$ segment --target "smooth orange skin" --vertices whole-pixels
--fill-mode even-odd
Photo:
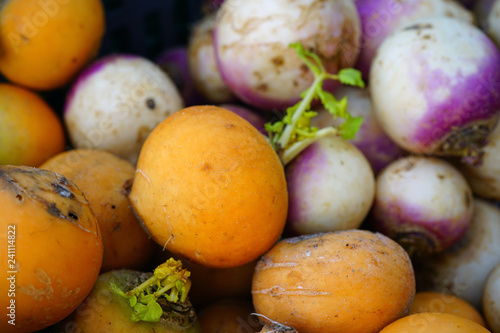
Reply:
[[[46,1],[28,0],[9,0],[4,6],[0,16],[0,71],[11,81],[36,90],[49,90],[61,87],[66,84],[97,54],[105,29],[104,9],[101,0],[50,0]],[[51,5],[41,6],[42,3]]]
[[[155,249],[156,245],[141,226],[133,211],[127,196],[128,191],[134,176],[135,168],[131,163],[106,151],[85,149],[74,149],[56,155],[41,165],[40,168],[53,171],[62,174],[74,182],[84,193],[99,224],[104,244],[104,255],[102,267],[102,272],[117,269],[144,269],[150,262]]]
[[[20,198],[5,181],[4,173],[8,166],[0,166],[0,209],[2,213],[0,220],[1,233],[0,246],[5,250],[0,252],[0,266],[2,277],[0,281],[0,302],[2,318],[0,322],[0,332],[31,332],[45,328],[65,318],[81,303],[90,292],[98,276],[102,261],[102,240],[96,220],[81,192],[73,185],[69,185],[80,204],[73,203],[69,208],[80,213],[77,223],[60,218],[48,212],[48,206],[33,198],[26,192]],[[8,257],[8,225],[15,225],[15,258]],[[54,173],[46,171],[33,169],[33,183],[28,189],[39,195],[40,175]],[[15,302],[15,326],[8,324],[7,307],[13,298]],[[10,284],[6,277],[15,276],[14,295],[9,295]],[[56,193],[54,204],[63,211],[65,206],[58,201]],[[13,263],[7,260],[15,260],[15,273],[9,273],[12,269],[9,265]]]
[[[250,301],[235,299],[228,299],[217,302],[215,302],[205,307],[197,313],[202,329],[204,333],[223,333],[246,332],[258,332],[263,326],[259,321],[258,317],[253,315],[253,307]]]
[[[141,151],[131,192],[129,196],[133,206],[156,242],[168,250],[205,266],[222,268],[240,266],[255,260],[273,245],[281,235],[286,221],[288,197],[283,167],[277,154],[261,133],[247,121],[229,110],[214,106],[193,106],[176,112],[157,126],[149,136]]]
[[[21,165],[37,167],[49,158],[64,150],[65,146],[65,137],[62,122],[48,104],[39,96],[30,90],[12,84],[4,83],[0,87],[0,165]]]
[[[253,303],[256,311],[274,321],[293,328],[299,332],[310,333],[377,333],[386,325],[407,314],[415,293],[415,278],[410,258],[400,245],[383,235],[362,230],[353,229],[339,232],[289,238],[285,238],[278,243],[260,259],[255,269],[252,288]]]
[[[410,310],[410,314],[413,314],[427,312],[439,312],[453,314],[461,316],[471,320],[485,327],[487,326],[484,319],[477,309],[464,300],[454,295],[431,291],[426,292],[418,292],[415,296]]]
[[[487,333],[491,332],[479,324],[462,316],[446,313],[431,313],[419,313],[404,317],[390,324],[380,331],[380,333],[438,333],[442,332],[451,333]]]

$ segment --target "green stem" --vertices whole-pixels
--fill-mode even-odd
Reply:
[[[316,141],[323,137],[330,135],[337,135],[338,133],[337,129],[333,127],[328,127],[319,130],[315,133],[314,137],[305,139],[301,141],[296,142],[286,149],[284,151],[282,158],[283,164],[286,165],[294,159],[297,155],[311,144]]]
[[[313,100],[315,93],[315,89],[318,84],[321,84],[324,78],[324,74],[319,74],[321,75],[316,76],[312,86],[309,89],[305,97],[301,101],[299,106],[295,112],[292,118],[291,124],[287,124],[283,133],[278,142],[279,148],[286,149],[289,143],[291,137],[296,126],[297,121],[299,120],[302,114],[306,111]]]

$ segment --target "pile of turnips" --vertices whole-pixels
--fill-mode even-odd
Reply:
[[[15,270],[15,294],[3,293],[0,302],[24,324],[0,323],[1,332],[56,332],[105,331],[208,332],[244,330],[251,332],[453,332],[500,332],[500,151],[500,1],[388,0],[206,0],[199,6],[205,15],[192,24],[185,45],[168,46],[152,59],[130,53],[107,54],[97,57],[91,52],[100,38],[100,20],[88,21],[93,41],[64,78],[44,76],[47,82],[68,88],[63,110],[53,110],[37,93],[52,87],[46,83],[28,84],[30,71],[0,86],[0,209],[10,215],[2,223],[5,231],[15,225],[16,232],[1,241],[4,251],[4,272]],[[13,13],[36,12],[38,6],[26,0],[10,0],[1,10],[0,27],[13,34]],[[53,121],[37,121],[55,140],[41,140],[45,135],[35,132],[28,138],[13,135],[33,129],[23,105]],[[68,8],[58,1],[54,19]],[[0,56],[0,72],[13,59]],[[57,58],[56,49],[46,47],[51,59]],[[3,279],[4,290],[12,289],[11,280]],[[33,44],[19,44],[27,53]],[[73,274],[75,264],[84,274]]]

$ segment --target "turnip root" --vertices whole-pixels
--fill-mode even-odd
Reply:
[[[267,135],[266,131],[265,126],[266,121],[264,117],[248,107],[236,104],[229,103],[225,103],[218,106],[230,110],[249,122],[260,132]]]
[[[500,262],[490,273],[487,278],[485,286],[483,291],[482,306],[485,318],[491,329],[493,333],[499,333],[500,331],[500,266]]]
[[[457,242],[464,234],[471,223],[473,215],[473,200],[472,191],[468,183],[459,171],[449,163],[437,158],[427,157],[409,156],[398,160],[392,163],[378,175],[374,205],[370,217],[370,221],[374,229],[392,238],[398,242],[411,254],[427,254],[441,251]]]
[[[471,186],[473,192],[478,196],[489,199],[500,201],[500,126],[497,126],[487,138],[487,143],[484,148],[484,153],[481,165],[470,165],[462,163],[456,163],[457,166],[462,172]]]
[[[233,102],[235,98],[231,90],[222,79],[221,74],[216,59],[212,35],[215,23],[215,14],[207,15],[196,23],[191,32],[188,45],[188,62],[190,74],[197,89],[210,103],[226,103]]]
[[[320,139],[308,147],[287,166],[286,173],[289,196],[287,227],[293,234],[308,234],[358,228],[368,213],[373,202],[375,191],[375,179],[374,174],[366,158],[352,143],[335,136],[329,136]]]
[[[73,146],[77,148],[100,149],[106,150],[126,159],[135,164],[142,146],[146,138],[155,126],[169,115],[181,109],[184,103],[180,94],[172,80],[153,62],[139,56],[127,55],[115,55],[102,58],[90,65],[79,77],[72,87],[68,95],[64,115],[64,120]]]
[[[413,20],[431,16],[444,16],[456,18],[464,21],[470,23],[474,21],[473,15],[467,10],[455,1],[443,0],[407,0],[403,1],[389,0],[356,0],[355,2],[360,18],[362,29],[362,38],[360,55],[356,67],[362,72],[364,79],[368,78],[372,61],[379,46],[385,38],[402,25],[404,25]]]
[[[355,137],[351,142],[362,152],[369,162],[373,169],[375,174],[377,174],[390,163],[400,157],[407,153],[402,149],[383,131],[373,113],[371,102],[368,89],[364,89],[348,86],[342,86],[334,94],[337,99],[347,98],[349,104],[347,108],[353,117],[363,117],[363,122]],[[341,123],[341,119],[333,117],[330,113],[325,110],[321,110],[316,116],[311,119],[311,125],[321,128]]]
[[[370,75],[370,90],[375,114],[382,127],[393,140],[407,150],[415,153],[454,156],[460,156],[466,163],[479,163],[486,137],[499,118],[500,106],[500,95],[497,90],[500,80],[500,52],[490,38],[475,26],[456,19],[444,17],[433,17],[415,21],[398,29],[382,43],[372,64]]]
[[[353,66],[359,53],[360,27],[359,18],[353,0],[301,0],[297,1],[279,0],[270,1],[266,0],[225,0],[218,12],[214,34],[214,42],[216,55],[223,80],[240,99],[254,107],[271,110],[275,108],[282,112],[285,107],[295,104],[300,98],[300,94],[313,83],[313,75],[299,58],[293,49],[288,48],[290,44],[301,42],[306,50],[311,50],[321,58],[328,72],[335,73],[341,69]],[[337,85],[331,84],[330,89]]]
[[[449,248],[440,253],[414,261],[417,279],[417,289],[422,290],[431,290],[450,293],[463,299],[478,309],[481,309],[481,302],[483,290],[489,273],[500,261],[500,208],[484,200],[476,198],[474,202],[474,217],[471,225],[462,239]]]
[[[382,234],[361,230],[353,229],[344,231],[283,239],[262,257],[256,267],[253,280],[252,291],[253,302],[256,312],[278,323],[294,328],[299,332],[320,333],[372,333],[379,332],[383,327],[407,313],[415,293],[415,284],[413,268],[407,253],[398,244]]]

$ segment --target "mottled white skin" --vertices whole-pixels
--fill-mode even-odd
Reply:
[[[481,28],[493,39],[496,44],[500,47],[500,0],[481,0],[476,3],[475,9],[475,13],[477,17],[478,22]]]
[[[188,64],[192,79],[196,87],[207,100],[212,103],[227,103],[235,100],[233,93],[223,80],[216,60],[212,36],[215,23],[215,14],[210,14],[202,18],[192,29],[189,38],[188,47]]]
[[[329,136],[321,139],[311,145],[299,154],[286,168],[286,174],[289,193],[289,209],[287,226],[293,234],[309,234],[350,229],[359,227],[368,213],[373,201],[375,189],[375,177],[370,165],[362,153],[351,143],[335,136]]]
[[[487,322],[492,333],[500,333],[500,261],[499,264],[492,270],[488,276],[484,289],[483,293],[482,306],[484,316]]]
[[[475,194],[481,197],[500,201],[500,125],[497,125],[487,138],[488,142],[483,149],[484,153],[481,164],[476,166],[462,163],[457,164],[457,165],[468,181],[474,193]]]
[[[356,135],[351,141],[365,156],[368,160],[376,174],[393,161],[407,153],[395,143],[383,130],[380,126],[373,112],[368,88],[363,89],[349,86],[342,86],[334,93],[335,97],[339,100],[346,97],[348,101],[348,105],[347,109],[352,116],[357,117],[363,117],[363,123]],[[318,112],[317,116],[311,119],[311,124],[319,128],[333,126],[337,127],[343,122],[342,118],[335,118],[326,110],[323,109]]]
[[[449,163],[443,160],[431,157],[407,156],[392,163],[377,176],[375,199],[370,218],[373,228],[378,231],[396,240],[411,253],[422,253],[439,252],[455,243],[462,237],[472,221],[473,213],[473,198],[471,188],[460,172]]]
[[[482,199],[475,198],[474,203],[474,217],[470,227],[462,239],[444,252],[430,256],[414,262],[417,279],[417,289],[447,292],[462,298],[480,310],[481,306],[484,287],[489,273],[500,261],[500,208]]]
[[[427,154],[454,154],[459,151],[443,151],[442,145],[449,135],[462,127],[480,122],[492,125],[500,110],[499,94],[495,93],[500,77],[500,54],[492,42],[479,28],[455,19],[443,17],[433,17],[419,20],[402,27],[386,38],[379,48],[372,64],[370,75],[370,90],[375,114],[385,132],[397,143],[408,151]]]
[[[117,55],[103,58],[92,64],[81,74],[68,95],[64,116],[64,119],[72,145],[77,148],[103,149],[122,157],[135,164],[142,146],[146,138],[156,125],[170,115],[183,108],[184,103],[180,94],[172,80],[156,65],[150,60],[138,56]]]
[[[216,54],[223,79],[237,96],[246,103],[261,109],[271,110],[275,108],[280,110],[298,101],[300,94],[312,84],[313,76],[297,55],[295,50],[289,47],[290,43],[301,42],[306,49],[311,49],[320,56],[329,72],[336,72],[341,68],[353,66],[359,52],[360,22],[353,0],[298,0],[294,1],[286,0],[226,0],[218,11],[216,26],[214,32],[214,39]]]
[[[474,23],[474,18],[473,14],[455,1],[443,0],[407,0],[403,1],[397,0],[355,0],[356,5],[359,13],[362,27],[362,42],[360,55],[356,66],[362,73],[364,78],[368,79],[371,63],[379,46],[385,38],[402,25],[407,25],[410,21],[431,16],[444,16],[456,18],[469,23]]]

